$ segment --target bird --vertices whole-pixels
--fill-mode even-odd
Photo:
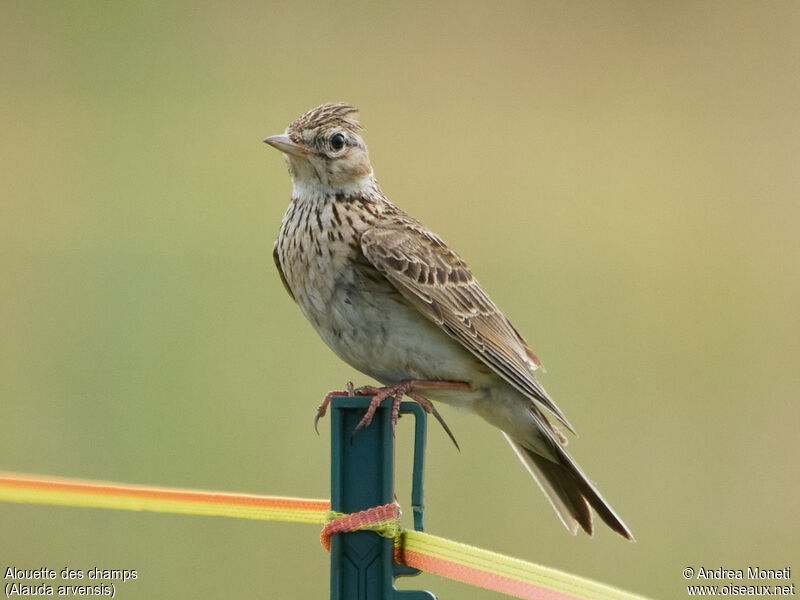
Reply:
[[[283,133],[265,138],[264,142],[283,153],[292,183],[291,201],[283,217],[273,251],[274,261],[285,289],[328,347],[348,364],[384,385],[358,388],[374,397],[359,426],[368,425],[379,402],[392,395],[395,421],[400,400],[405,394],[432,410],[431,399],[475,414],[500,430],[573,536],[579,528],[593,535],[593,511],[614,531],[630,541],[634,536],[565,448],[567,440],[559,425],[574,433],[574,428],[534,376],[543,365],[520,334],[489,297],[460,256],[438,236],[386,198],[376,179],[354,106],[341,102],[320,104],[290,123]],[[323,414],[330,396],[346,392],[330,392],[316,416]]]

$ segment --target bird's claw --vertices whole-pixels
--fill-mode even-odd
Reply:
[[[440,424],[449,437],[456,448],[460,453],[460,447],[453,433],[431,401],[418,393],[409,391],[408,394],[411,398],[421,405],[426,412],[433,415]]]
[[[319,435],[318,426],[318,421],[325,416],[332,397],[351,396],[353,395],[352,390],[352,382],[348,382],[347,387],[347,391],[332,391],[327,393],[317,411],[314,421],[314,427],[317,434]]]

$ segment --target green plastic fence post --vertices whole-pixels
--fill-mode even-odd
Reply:
[[[377,411],[371,425],[353,433],[371,399],[367,397],[333,397],[331,404],[331,509],[338,512],[351,513],[392,502],[394,498],[393,476],[394,448],[391,424],[391,397],[384,401]],[[393,541],[370,531],[357,531],[334,535],[331,541],[331,600],[436,600],[436,596],[427,591],[398,590],[393,587],[395,575],[417,574],[416,570],[400,565],[393,564]],[[422,529],[423,506],[422,477],[424,454],[426,415],[416,403],[403,402],[401,406],[401,413],[412,412],[416,418],[414,465],[412,496],[415,529]]]

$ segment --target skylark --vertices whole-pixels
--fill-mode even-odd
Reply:
[[[629,539],[633,536],[565,449],[566,439],[544,412],[574,433],[567,419],[533,376],[541,364],[526,342],[484,291],[461,258],[435,234],[387,200],[376,181],[354,108],[342,103],[328,103],[311,110],[290,124],[284,133],[263,140],[284,154],[294,189],[274,247],[274,259],[284,285],[323,340],[344,361],[388,387],[360,389],[375,397],[363,423],[368,425],[377,402],[391,394],[397,404],[404,394],[432,408],[427,398],[473,411],[501,430],[515,452],[547,496],[566,528],[574,535],[579,527],[592,534],[592,508],[610,528]]]

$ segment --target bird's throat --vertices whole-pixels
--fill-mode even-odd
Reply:
[[[314,176],[305,176],[293,177],[293,190],[292,197],[304,199],[337,196],[344,196],[348,197],[357,196],[369,197],[373,195],[377,186],[374,177],[371,173],[352,181],[335,185]]]

